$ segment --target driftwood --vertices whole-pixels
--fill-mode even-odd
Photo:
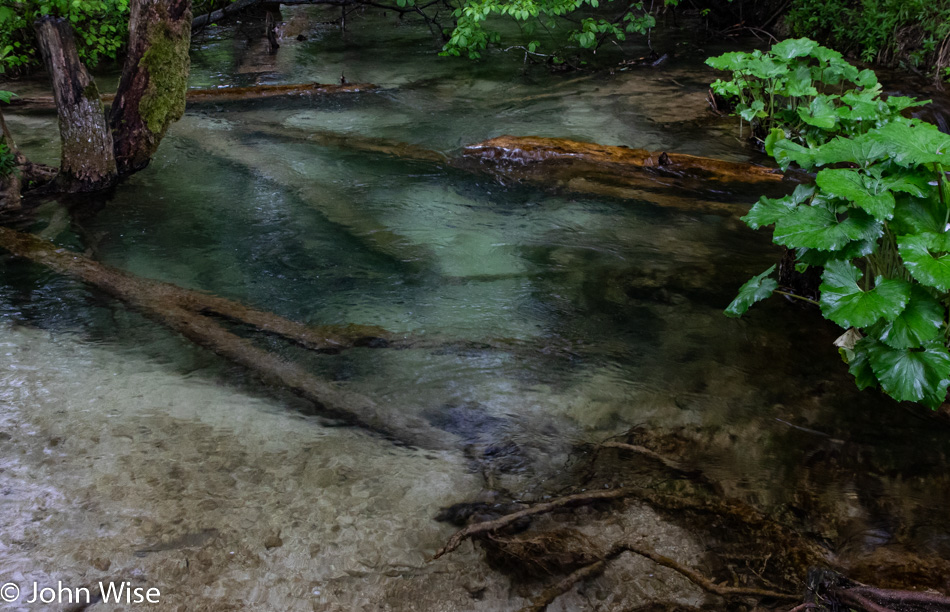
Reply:
[[[242,87],[233,87],[198,89],[189,89],[186,93],[186,103],[192,104],[211,103],[224,103],[285,97],[316,96],[373,91],[378,87],[367,83],[334,84],[306,83],[299,84],[265,85]],[[8,106],[25,110],[54,110],[56,106],[53,96],[33,96],[13,98]],[[116,95],[107,93],[99,96],[104,104],[112,104]]]
[[[318,379],[303,368],[259,347],[223,327],[213,315],[219,315],[286,338],[310,348],[337,350],[342,347],[367,344],[386,333],[370,327],[330,328],[309,328],[268,313],[254,310],[226,299],[206,295],[167,283],[136,277],[30,235],[0,226],[0,247],[59,273],[79,279],[117,298],[146,316],[225,358],[243,366],[266,381],[277,383],[317,405],[322,414],[356,424],[384,435],[402,444],[433,449],[450,448],[452,439],[451,435],[430,425],[423,419],[380,408],[368,398]]]

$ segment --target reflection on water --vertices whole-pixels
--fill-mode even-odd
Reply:
[[[386,137],[450,153],[464,144],[503,134],[555,136],[740,159],[746,154],[718,127],[672,122],[701,118],[708,73],[695,49],[661,71],[552,75],[541,69],[520,75],[520,58],[471,64],[436,58],[423,29],[359,27],[341,41],[337,30],[303,21],[308,40],[288,43],[265,62],[225,34],[205,36],[194,54],[193,86],[222,85],[222,75],[239,74],[234,83],[350,80],[380,83],[385,91],[301,104],[196,109],[170,131],[151,167],[119,186],[99,212],[75,210],[72,223],[57,202],[44,205],[30,230],[133,273],[236,299],[296,320],[324,324],[366,323],[403,333],[470,341],[467,348],[358,349],[315,357],[274,343],[272,347],[396,411],[418,414],[466,442],[455,454],[405,450],[363,433],[302,416],[293,398],[273,397],[241,372],[79,284],[6,257],[0,270],[0,322],[4,331],[1,405],[5,526],[0,571],[16,580],[91,582],[109,575],[174,589],[173,601],[193,610],[252,605],[269,609],[349,609],[386,604],[392,609],[516,608],[521,600],[468,549],[434,565],[424,561],[451,531],[430,519],[440,506],[479,496],[485,467],[516,495],[537,496],[565,483],[564,467],[573,446],[642,425],[689,441],[680,460],[721,481],[730,495],[797,516],[841,555],[863,555],[888,544],[949,559],[947,432],[876,395],[855,391],[831,344],[837,332],[812,313],[773,300],[736,322],[720,314],[740,284],[779,256],[766,237],[750,231],[735,218],[695,213],[684,196],[681,208],[552,193],[494,181],[440,165],[268,137],[261,126]],[[648,535],[682,559],[698,558],[702,544],[643,509],[623,528]],[[697,603],[698,594],[684,583],[616,578],[617,592]],[[22,146],[55,160],[55,127],[48,117],[11,117],[13,130],[30,131]],[[398,42],[406,53],[382,53]]]

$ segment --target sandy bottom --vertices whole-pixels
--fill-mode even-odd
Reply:
[[[31,329],[4,327],[0,344],[0,532],[0,579],[19,585],[22,599],[3,610],[65,609],[69,606],[26,604],[35,583],[41,587],[85,587],[111,581],[160,590],[162,610],[514,610],[528,602],[506,577],[489,569],[471,544],[434,563],[425,562],[454,530],[431,519],[440,507],[478,496],[482,483],[460,453],[407,450],[351,428],[331,428],[287,409],[275,400],[262,399],[206,379],[182,376],[163,364],[70,337]],[[617,562],[603,578],[562,598],[553,609],[613,609],[658,597],[696,604],[701,596],[686,582],[637,558]],[[599,538],[645,537],[662,551],[688,561],[698,559],[702,551],[689,537],[643,508],[618,515]],[[99,604],[93,610],[148,608]]]

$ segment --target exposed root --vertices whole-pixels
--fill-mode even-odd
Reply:
[[[600,559],[595,546],[588,537],[574,529],[562,528],[550,530],[528,532],[510,536],[497,536],[490,534],[481,540],[486,552],[486,560],[493,569],[516,575],[524,579],[548,578],[577,570]]]
[[[610,490],[580,493],[561,497],[549,502],[540,503],[525,509],[506,515],[494,520],[472,524],[454,534],[448,541],[430,560],[435,560],[447,553],[456,550],[463,541],[472,537],[501,530],[524,518],[546,513],[561,508],[592,503],[598,501],[618,499],[631,496],[636,493],[636,489],[630,488],[620,488]]]
[[[583,567],[577,570],[548,587],[532,600],[531,604],[522,608],[519,612],[542,612],[561,595],[565,593],[575,585],[599,576],[607,568],[609,561],[616,557],[608,556]],[[618,556],[625,551],[620,551],[614,556]]]
[[[748,597],[767,598],[779,600],[794,600],[799,598],[797,594],[761,589],[722,586],[717,584],[702,574],[648,548],[630,543],[623,543],[615,546],[602,558],[579,569],[545,589],[542,593],[533,599],[531,605],[522,608],[520,612],[543,612],[557,597],[566,592],[576,584],[598,576],[606,569],[609,563],[625,552],[631,552],[649,559],[657,564],[675,571],[697,586],[708,592],[725,598],[736,597]]]

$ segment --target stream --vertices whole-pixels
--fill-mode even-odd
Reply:
[[[696,211],[687,192],[663,201],[610,199],[505,182],[440,164],[307,141],[308,132],[391,139],[456,156],[464,145],[505,134],[547,136],[744,161],[764,161],[737,140],[735,123],[709,118],[704,94],[717,75],[702,60],[727,48],[674,37],[653,42],[676,55],[662,66],[555,74],[514,51],[481,63],[439,57],[427,28],[394,15],[353,16],[343,34],[319,8],[284,8],[285,32],[276,55],[246,34],[254,23],[215,27],[195,37],[190,86],[197,88],[285,83],[375,83],[378,91],[302,100],[195,106],[171,129],[150,166],[95,202],[47,201],[22,228],[123,270],[232,299],[306,324],[374,324],[394,333],[467,342],[438,348],[359,348],[317,355],[265,338],[263,345],[396,412],[416,415],[459,439],[458,449],[435,451],[398,446],[378,435],[328,420],[302,400],[265,386],[243,371],[81,283],[0,254],[0,582],[80,587],[111,579],[161,589],[161,610],[516,610],[530,600],[530,590],[487,564],[470,543],[437,561],[427,561],[457,528],[433,519],[444,506],[493,498],[492,488],[518,499],[540,499],[573,484],[580,447],[640,427],[681,442],[677,461],[716,480],[731,497],[792,520],[846,566],[872,571],[880,559],[906,558],[939,573],[950,564],[950,428],[872,391],[858,392],[832,342],[842,332],[813,312],[773,297],[736,321],[721,314],[740,285],[782,256],[765,232],[752,232],[735,216]],[[686,580],[641,558],[625,557],[603,576],[559,598],[550,610],[620,610],[657,600],[699,607],[707,596]],[[605,537],[642,537],[661,553],[702,568],[710,543],[682,525],[643,506],[616,514]],[[6,118],[23,151],[35,161],[57,164],[59,141],[54,115],[10,112]],[[751,205],[755,195],[718,193],[718,200]],[[113,91],[117,73],[97,75],[101,91]],[[626,56],[647,54],[644,43],[632,41]],[[41,609],[27,604],[7,604],[7,610]]]

